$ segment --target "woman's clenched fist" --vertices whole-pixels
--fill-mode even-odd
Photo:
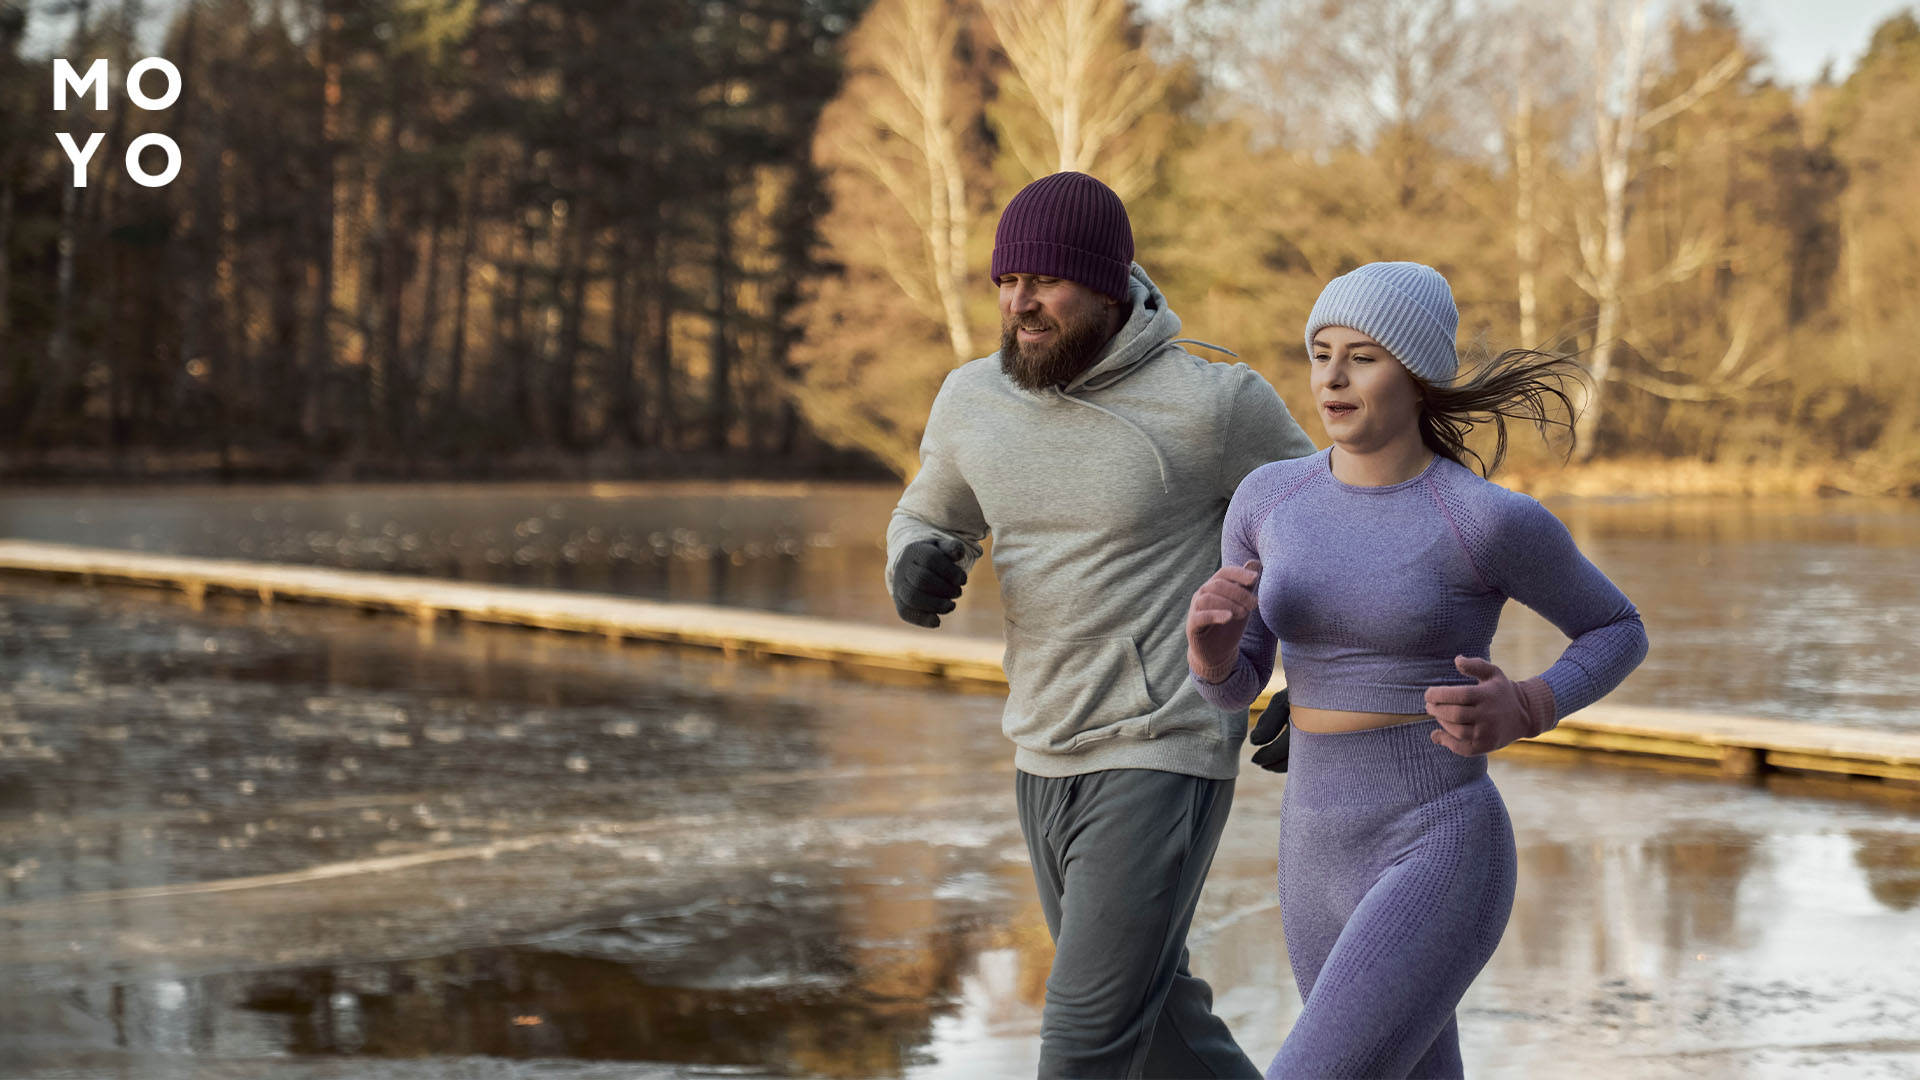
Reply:
[[[1231,675],[1238,662],[1238,646],[1248,620],[1258,601],[1256,590],[1262,565],[1256,560],[1249,560],[1242,566],[1222,566],[1193,595],[1186,622],[1189,668],[1195,676],[1208,683],[1222,683]]]

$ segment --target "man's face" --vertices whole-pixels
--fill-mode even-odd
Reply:
[[[1032,392],[1067,384],[1091,366],[1112,333],[1110,320],[1117,302],[1084,285],[1061,278],[1026,274],[1005,274],[999,280],[999,307],[1002,320],[1001,364],[1004,372],[1018,385]]]

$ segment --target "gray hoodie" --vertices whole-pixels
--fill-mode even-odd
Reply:
[[[888,528],[887,584],[902,550],[915,541],[948,537],[964,542],[970,568],[989,533],[1006,616],[1004,665],[1010,686],[1002,727],[1016,745],[1016,767],[1033,775],[1059,777],[1115,768],[1148,768],[1214,779],[1235,777],[1248,717],[1204,702],[1188,680],[1184,623],[1192,593],[1220,566],[1220,528],[1230,499],[1243,476],[1267,462],[1311,454],[1315,449],[1268,382],[1244,364],[1209,364],[1173,342],[1182,324],[1138,264],[1131,267],[1131,316],[1091,367],[1064,389],[1026,392],[1003,374],[997,354],[962,365],[947,377],[933,404],[921,446],[921,470],[904,492]]]

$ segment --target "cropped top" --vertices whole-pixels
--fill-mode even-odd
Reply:
[[[1410,715],[1426,713],[1424,693],[1429,686],[1473,684],[1453,664],[1457,655],[1487,658],[1502,607],[1511,597],[1544,616],[1572,641],[1542,677],[1552,693],[1556,720],[1594,702],[1617,686],[1645,657],[1648,641],[1640,616],[1626,596],[1578,550],[1565,526],[1535,499],[1490,482],[1439,454],[1420,475],[1398,484],[1370,487],[1347,485],[1332,475],[1329,450],[1257,468],[1236,488],[1222,531],[1222,565],[1262,561],[1257,608],[1248,619],[1233,672],[1218,685],[1193,678],[1204,698],[1223,708],[1245,710],[1269,682],[1278,645],[1292,705],[1325,709]]]

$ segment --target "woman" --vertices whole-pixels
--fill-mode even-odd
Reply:
[[[1494,484],[1463,465],[1470,426],[1491,418],[1500,430],[1494,468],[1505,452],[1505,418],[1528,417],[1543,425],[1568,362],[1525,351],[1503,354],[1457,386],[1456,309],[1444,277],[1417,263],[1375,263],[1336,279],[1321,293],[1306,327],[1312,392],[1333,445],[1312,456],[1262,466],[1237,487],[1222,534],[1223,567],[1194,595],[1188,620],[1190,670],[1204,697],[1225,708],[1245,710],[1268,681],[1279,645],[1287,675],[1292,731],[1279,846],[1279,895],[1289,955],[1304,1007],[1267,1076],[1462,1076],[1454,1008],[1501,938],[1512,904],[1516,864],[1510,820],[1487,771],[1486,753],[1542,731],[1616,687],[1646,655],[1646,636],[1634,605],[1576,549],[1565,527],[1535,500]],[[1558,663],[1518,683],[1487,659],[1501,608],[1509,596],[1543,614],[1572,640]]]

